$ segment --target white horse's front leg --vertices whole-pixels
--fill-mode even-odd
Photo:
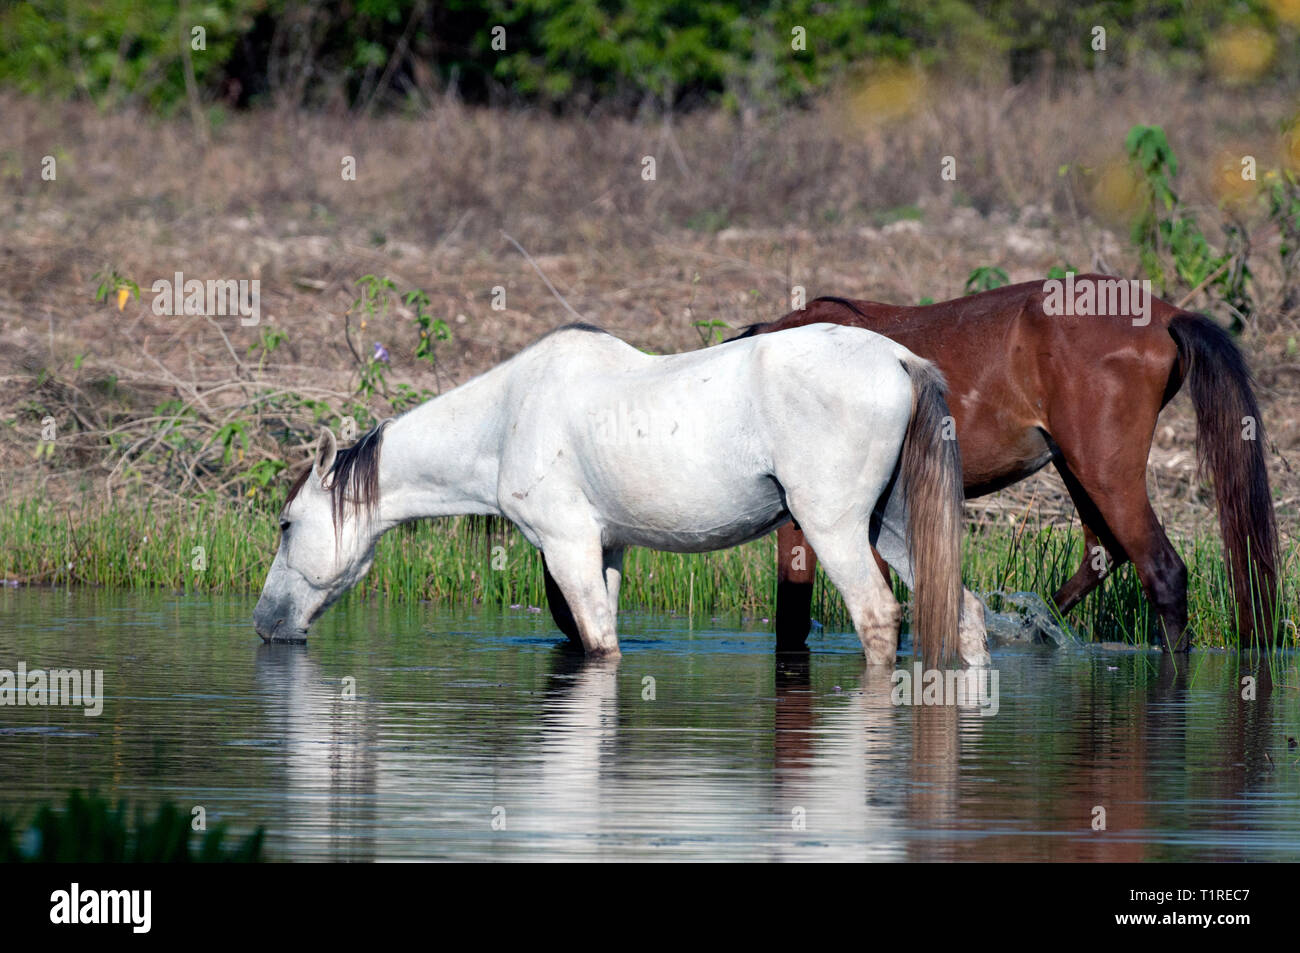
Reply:
[[[984,605],[970,590],[965,589],[959,632],[959,653],[968,667],[980,667],[987,666],[992,662],[987,646],[987,633],[984,616]]]
[[[616,656],[620,654],[611,595],[607,582],[612,570],[613,578],[618,579],[621,560],[612,568],[597,538],[582,543],[543,540],[546,564],[570,607],[585,651],[590,655]],[[614,591],[616,597],[618,585],[615,580]]]

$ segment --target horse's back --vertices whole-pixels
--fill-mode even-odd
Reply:
[[[1021,479],[1051,459],[1051,449],[1040,434],[1052,432],[1062,419],[1095,407],[1098,390],[1120,390],[1136,401],[1165,394],[1177,369],[1177,347],[1167,328],[1177,308],[1151,295],[1148,321],[1109,304],[1120,279],[1098,274],[1075,275],[1072,288],[1093,290],[1093,314],[1062,313],[1051,304],[1048,282],[1034,280],[927,305],[905,306],[856,299],[820,298],[757,331],[759,337],[820,320],[876,330],[939,366],[950,387],[949,401],[962,445],[964,476],[968,493],[976,495]]]
[[[819,321],[784,330],[779,336],[766,334],[743,340],[762,355],[768,363],[787,363],[793,366],[812,360],[863,362],[881,366],[913,356],[906,347],[875,330],[856,325]]]
[[[825,323],[815,323],[782,332],[746,339],[754,351],[759,385],[777,384],[782,393],[792,389],[818,393],[831,389],[859,399],[879,398],[890,400],[902,392],[910,402],[911,385],[904,364],[922,360],[901,344],[872,330],[854,326]]]
[[[764,334],[696,351],[660,356],[644,354],[614,336],[581,329],[561,329],[540,345],[515,394],[517,419],[539,429],[563,429],[576,441],[608,437],[611,428],[640,428],[663,440],[688,431],[698,439],[719,439],[728,432],[787,439],[792,429],[806,433],[825,423],[850,428],[856,420],[911,412],[911,383],[904,364],[919,359],[899,343],[866,329],[822,323],[790,330],[778,335]]]

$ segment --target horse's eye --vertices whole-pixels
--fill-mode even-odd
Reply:
[[[290,525],[289,521],[285,520],[281,520],[279,525],[281,533],[284,534],[289,530]]]

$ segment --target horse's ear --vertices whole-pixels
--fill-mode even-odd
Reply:
[[[317,446],[313,469],[318,481],[323,485],[334,464],[337,453],[337,441],[331,430],[326,427],[322,427]]]

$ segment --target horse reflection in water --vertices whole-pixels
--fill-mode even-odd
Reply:
[[[1265,789],[1275,766],[1266,753],[1275,742],[1272,675],[1267,661],[1243,655],[1220,687],[1227,705],[1197,706],[1191,690],[1194,677],[1185,658],[1166,653],[1131,657],[1133,685],[1120,676],[1119,658],[1098,655],[1093,680],[1055,715],[1072,737],[1066,745],[1037,750],[1033,742],[1004,741],[1006,761],[1019,766],[1019,779],[990,763],[998,752],[979,750],[981,743],[961,713],[939,707],[914,711],[913,790],[909,819],[920,832],[947,827],[965,834],[914,840],[907,859],[1042,861],[1135,862],[1167,859],[1170,830],[1227,844],[1219,859],[1241,861],[1253,860],[1252,847],[1267,841],[1248,814],[1224,814],[1213,806]],[[1061,672],[1046,664],[1019,692],[1034,693]],[[1196,770],[1182,759],[1189,745],[1207,737],[1213,740],[1197,757],[1204,769]],[[957,774],[960,750],[968,755],[968,771]],[[960,729],[946,732],[941,725],[956,717]],[[1018,801],[1022,806],[1018,814],[1007,806]]]
[[[646,700],[641,671],[619,671],[619,660],[585,658],[557,649],[540,717],[540,736],[530,776],[507,783],[511,856],[530,856],[534,847],[547,856],[601,857],[605,845],[619,856],[630,840],[663,850],[665,856],[734,856],[739,845],[748,859],[909,859],[914,853],[908,829],[930,830],[956,824],[960,805],[958,781],[959,733],[978,735],[985,720],[974,710],[937,706],[903,710],[893,704],[890,677],[864,662],[861,686],[831,700],[812,691],[808,665],[783,657],[776,674],[776,698],[770,734],[699,724],[698,711],[680,722],[661,713],[643,725],[638,718],[642,705],[672,706],[672,685],[661,685],[659,700]],[[733,737],[737,746],[772,745],[771,796],[754,799],[754,778],[718,752]]]
[[[300,813],[307,817],[289,817],[281,830],[271,830],[275,844],[286,856],[361,861],[376,857],[375,833],[378,817],[376,806],[379,770],[376,760],[377,728],[372,724],[369,705],[363,698],[346,699],[341,682],[323,678],[319,666],[303,647],[281,644],[259,645],[256,661],[256,680],[267,701],[266,737],[284,738],[283,755],[276,767],[284,772],[284,803],[287,814]]]
[[[618,694],[618,660],[607,658],[587,658],[567,649],[557,649],[541,717],[540,762],[535,790],[544,810],[543,821],[529,826],[549,840],[548,849],[562,851],[568,849],[590,850],[589,838],[598,838],[612,828],[617,805],[611,802],[604,782],[614,758],[619,719]]]
[[[866,665],[859,685],[828,696],[813,691],[807,652],[790,652],[778,656],[774,754],[775,809],[790,832],[782,836],[774,859],[807,859],[807,845],[827,846],[847,840],[853,844],[852,857],[865,860],[937,860],[949,846],[947,837],[919,842],[908,833],[958,827],[960,815],[959,768],[961,743],[976,743],[986,721],[975,706],[938,705],[900,706],[894,702],[894,684],[889,674]]]

